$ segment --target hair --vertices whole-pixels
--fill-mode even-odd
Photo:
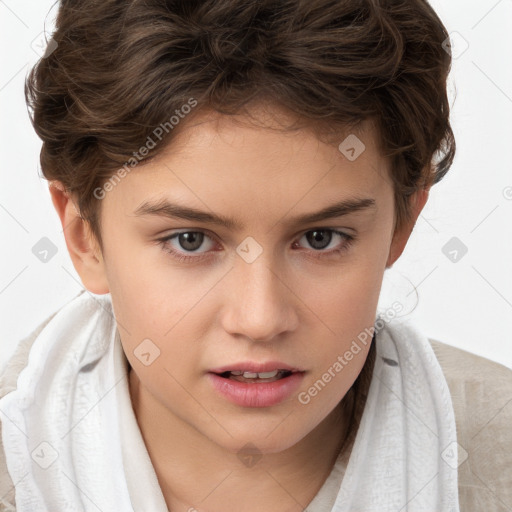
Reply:
[[[25,85],[25,95],[33,127],[43,142],[40,157],[41,171],[48,181],[59,180],[76,200],[80,213],[102,247],[98,190],[123,166],[125,171],[140,161],[152,159],[164,149],[196,113],[206,109],[232,116],[259,102],[277,104],[321,136],[329,133],[331,137],[366,120],[372,120],[377,128],[378,145],[389,160],[394,191],[396,228],[410,217],[410,195],[441,180],[451,166],[455,152],[455,141],[449,121],[449,107],[446,88],[451,62],[447,31],[427,0],[61,0],[54,30],[47,52],[29,72]]]

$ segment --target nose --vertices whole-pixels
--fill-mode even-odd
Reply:
[[[229,277],[229,284],[226,294],[226,306],[222,320],[225,331],[234,336],[245,337],[253,341],[262,342],[274,341],[281,338],[288,332],[295,330],[297,323],[297,315],[294,305],[297,300],[285,275],[268,258],[264,257],[265,252],[252,263],[248,263],[241,258],[235,263],[235,267]]]

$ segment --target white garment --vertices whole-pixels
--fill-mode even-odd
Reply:
[[[16,512],[98,512],[168,512],[166,505],[132,408],[127,379],[128,364],[121,345],[113,314],[110,295],[81,293],[61,309],[42,331],[32,346],[27,365],[20,373],[16,389],[0,399],[0,409],[8,420],[2,419],[2,435],[8,471],[16,487]],[[448,386],[428,340],[408,324],[394,320],[377,333],[375,366],[366,404],[346,470],[341,466],[340,457],[320,491],[307,508],[308,512],[459,512],[456,464],[448,463],[457,459],[455,419]]]

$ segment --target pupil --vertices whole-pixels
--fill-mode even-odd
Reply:
[[[203,233],[197,232],[187,232],[179,234],[179,240],[180,244],[184,249],[192,251],[197,250],[201,246],[203,239]]]
[[[315,230],[310,232],[306,235],[311,246],[317,249],[322,249],[328,246],[331,240],[332,236],[331,232],[327,230]],[[326,238],[327,241],[323,243],[321,242],[322,238]]]

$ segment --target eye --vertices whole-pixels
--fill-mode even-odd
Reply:
[[[203,252],[197,251],[201,246],[206,238],[211,241],[213,240],[202,231],[182,231],[163,238],[159,240],[163,248],[177,258],[179,261],[192,260],[198,261],[208,256]],[[190,256],[181,252],[183,249],[185,252],[195,252],[199,254],[199,256]],[[177,243],[173,246],[173,240]]]
[[[212,238],[202,231],[181,231],[157,240],[163,249],[168,252],[179,261],[199,262],[212,256],[210,249],[216,244]],[[347,250],[353,241],[355,241],[355,236],[330,228],[315,228],[304,233],[298,241],[292,244],[295,249],[304,238],[313,249],[312,251],[307,251],[313,253],[309,257],[319,258],[341,253]],[[205,240],[209,240],[211,244],[203,251],[197,251],[203,244]],[[330,251],[323,250],[331,245],[333,241],[335,242]]]
[[[349,235],[343,232],[330,228],[315,228],[304,233],[304,234],[299,240],[299,242],[294,242],[295,247],[301,240],[305,239],[309,245],[315,249],[313,252],[312,257],[316,258],[328,255],[338,254],[348,249],[351,244],[355,239],[355,235]],[[333,248],[327,251],[323,250],[330,246],[333,241],[334,243]]]

